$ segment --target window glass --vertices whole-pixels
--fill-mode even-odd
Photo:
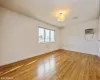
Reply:
[[[45,30],[45,42],[50,42],[50,30],[46,29]]]
[[[44,42],[44,29],[43,28],[39,28],[39,42]]]
[[[55,34],[54,33],[56,32],[51,30],[51,37],[50,35],[51,42],[54,42],[55,40]]]

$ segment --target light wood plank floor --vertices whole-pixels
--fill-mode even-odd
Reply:
[[[57,51],[56,51],[49,53],[45,55],[40,56],[29,59],[30,60],[23,61],[9,65],[0,67],[0,80],[100,80],[100,58],[96,56],[87,54],[85,54],[77,52],[67,51],[63,50],[59,50]]]

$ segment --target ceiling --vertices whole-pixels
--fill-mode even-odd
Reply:
[[[8,8],[12,10],[23,14],[34,18],[41,21],[46,23],[49,24],[59,27],[65,27],[69,25],[78,23],[90,20],[96,19],[98,17],[99,9],[99,0],[0,0],[0,5],[4,7]],[[63,22],[57,22],[56,17],[52,14],[55,12],[59,10],[61,10],[62,9],[70,9],[70,12],[68,16],[67,16],[65,21]],[[78,18],[75,18],[76,17]]]

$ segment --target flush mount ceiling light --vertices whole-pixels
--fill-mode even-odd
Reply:
[[[68,9],[61,9],[63,10],[59,10],[55,11],[55,16],[58,22],[62,22],[65,21],[66,18],[69,14],[70,10]]]
[[[59,22],[63,22],[65,20],[65,16],[62,12],[58,14],[57,14],[56,18],[57,16],[57,21]]]

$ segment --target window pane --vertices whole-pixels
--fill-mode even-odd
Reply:
[[[50,30],[45,29],[45,42],[49,42],[50,40]]]
[[[51,42],[54,42],[55,40],[55,31],[51,31]]]
[[[44,29],[43,28],[39,28],[39,42],[44,42]]]

